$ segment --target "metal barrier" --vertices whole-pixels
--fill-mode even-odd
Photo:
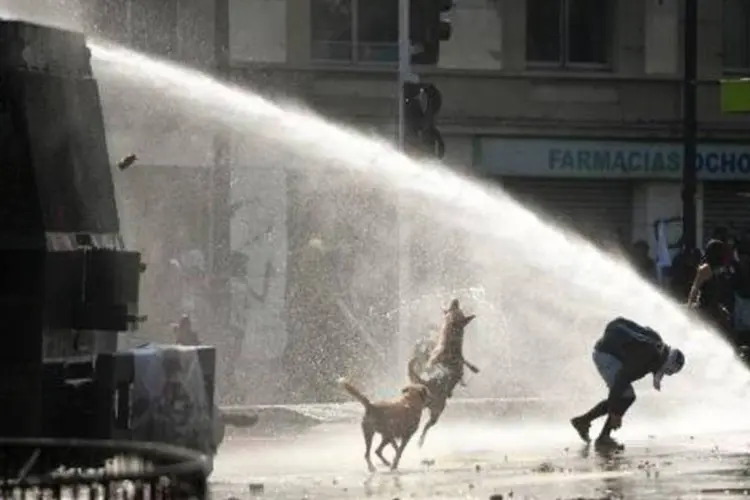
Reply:
[[[0,498],[24,500],[35,498],[54,499],[136,499],[151,500],[208,499],[207,477],[210,470],[209,459],[205,456],[188,450],[167,445],[134,442],[33,438],[0,438]]]

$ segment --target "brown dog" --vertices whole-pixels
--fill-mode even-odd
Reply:
[[[460,308],[458,299],[453,299],[450,304],[448,309],[444,311],[444,322],[438,337],[438,343],[431,355],[426,368],[431,368],[440,363],[449,365],[460,364],[464,363],[463,352],[464,328],[475,318],[475,314],[466,316]]]
[[[422,413],[429,396],[428,388],[422,385],[412,384],[404,387],[400,398],[387,401],[372,402],[347,380],[341,378],[340,385],[366,408],[361,424],[366,447],[365,460],[371,473],[376,470],[371,460],[370,455],[374,433],[380,433],[383,439],[375,451],[379,459],[393,470],[397,469],[403,452],[409,441],[419,428]],[[392,464],[383,455],[383,450],[388,444],[392,445],[396,452]]]
[[[466,361],[463,355],[464,328],[475,318],[475,315],[466,315],[461,311],[458,299],[453,299],[448,309],[444,311],[444,322],[437,345],[426,365],[427,373],[432,374],[424,380],[418,372],[419,359],[413,358],[409,361],[407,373],[411,383],[427,386],[430,394],[430,398],[426,406],[430,412],[430,417],[423,430],[418,445],[423,445],[429,429],[436,424],[446,407],[448,398],[452,397],[453,389],[463,378],[465,365],[476,373],[478,369]]]

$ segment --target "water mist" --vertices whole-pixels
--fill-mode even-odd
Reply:
[[[664,382],[664,394],[644,405],[661,414],[673,394],[692,400],[691,411],[699,407],[712,409],[713,419],[743,414],[748,377],[727,345],[640,279],[620,261],[597,250],[587,242],[554,226],[495,187],[468,179],[437,164],[417,162],[401,156],[388,142],[341,127],[294,105],[274,103],[250,91],[225,85],[206,75],[98,42],[91,45],[103,94],[110,146],[114,157],[144,148],[156,149],[158,158],[144,158],[144,163],[168,164],[177,157],[205,165],[212,162],[207,148],[191,148],[191,143],[206,144],[217,130],[231,130],[234,143],[235,184],[260,200],[254,205],[265,211],[261,221],[283,226],[285,206],[280,200],[273,207],[263,200],[282,199],[287,172],[303,176],[311,194],[307,210],[324,220],[342,207],[313,193],[335,192],[343,185],[358,184],[346,206],[352,217],[369,220],[366,226],[350,225],[331,241],[311,237],[310,246],[344,246],[356,241],[361,248],[377,244],[389,250],[380,261],[369,259],[353,270],[356,285],[365,289],[373,278],[392,271],[399,241],[392,233],[393,217],[373,218],[373,203],[365,203],[363,193],[386,192],[398,198],[402,220],[407,220],[417,261],[423,269],[400,305],[409,309],[413,327],[399,336],[404,347],[426,332],[427,325],[439,322],[439,308],[455,295],[479,317],[467,333],[466,356],[484,369],[465,390],[468,395],[495,397],[530,395],[591,402],[604,392],[589,359],[591,346],[608,319],[621,314],[657,328],[668,341],[683,348],[689,360],[684,374]],[[84,23],[78,2],[0,0],[0,15],[74,28]],[[253,324],[255,344],[242,355],[251,362],[255,354],[278,356],[285,342],[284,322],[279,316],[283,293],[276,289],[267,308],[269,320]],[[119,133],[133,118],[149,127],[141,134]],[[266,240],[282,241],[265,252],[287,252],[282,234],[265,234]],[[245,214],[241,226],[258,226],[257,211]],[[707,402],[722,402],[727,412],[717,413]],[[390,382],[402,376],[401,365],[388,374]],[[149,231],[157,239],[172,228],[164,227]],[[358,310],[368,312],[368,304],[357,304]],[[283,263],[275,271],[285,274]]]
[[[401,155],[384,140],[368,137],[328,121],[294,105],[273,103],[250,91],[220,83],[209,76],[108,45],[93,44],[91,53],[103,63],[97,78],[105,88],[113,82],[131,87],[138,96],[161,102],[160,112],[184,115],[209,133],[223,127],[230,129],[236,142],[234,165],[263,164],[298,172],[321,189],[333,189],[344,179],[356,179],[360,190],[386,189],[398,194],[402,218],[407,221],[416,247],[429,273],[415,282],[405,298],[415,325],[425,325],[400,334],[406,344],[425,333],[428,324],[438,322],[440,306],[455,294],[479,317],[466,336],[466,355],[484,369],[465,390],[470,395],[498,397],[524,394],[591,402],[604,392],[589,359],[591,347],[607,320],[623,314],[658,329],[668,342],[683,348],[689,361],[683,374],[665,382],[663,399],[649,400],[648,406],[660,413],[675,394],[705,408],[711,402],[725,403],[732,415],[742,413],[748,377],[725,343],[639,278],[627,266],[578,237],[556,227],[497,188],[467,178],[440,165],[413,161]],[[343,245],[352,241],[387,237],[372,220],[367,227],[350,227],[347,234],[336,234],[336,241],[319,244]],[[377,276],[394,267],[393,260],[386,260],[357,271],[359,276]],[[328,210],[324,201],[310,200],[309,210]],[[245,172],[239,166],[236,175],[263,176],[263,170]],[[369,210],[364,205],[358,211],[363,217]]]

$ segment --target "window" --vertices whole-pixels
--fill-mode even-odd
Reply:
[[[527,60],[531,66],[554,67],[603,67],[609,63],[611,45],[612,21],[612,0],[527,0],[526,49]]]
[[[750,73],[750,0],[724,0],[723,9],[723,64],[725,71],[733,73]]]
[[[503,60],[502,27],[505,17],[501,2],[482,0],[461,0],[456,2],[455,8],[449,15],[453,28],[450,40],[441,42],[438,66],[442,68],[461,69],[492,70],[501,69]]]
[[[96,7],[91,16],[94,24],[93,29],[95,33],[108,39],[124,44],[137,50],[152,53],[164,57],[175,57],[177,47],[177,31],[179,2],[175,0],[150,0],[146,1],[126,0],[117,2],[105,1],[99,1],[95,3]]]
[[[312,60],[382,63],[392,63],[398,60],[398,0],[311,0]]]

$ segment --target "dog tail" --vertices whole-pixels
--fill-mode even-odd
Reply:
[[[415,357],[408,362],[407,369],[408,376],[411,383],[416,384],[427,385],[426,381],[423,380],[419,375],[417,371],[416,366],[420,361]]]
[[[371,401],[360,391],[346,379],[343,378],[338,381],[343,388],[343,389],[351,395],[356,399],[366,408],[372,407]]]

